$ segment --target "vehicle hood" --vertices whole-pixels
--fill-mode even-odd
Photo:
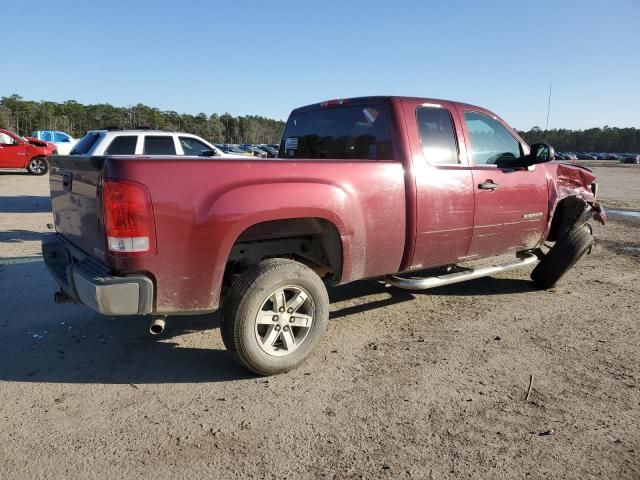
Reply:
[[[44,141],[31,137],[24,137],[25,140],[31,145],[36,147],[43,148],[49,153],[53,153],[56,149],[56,145],[53,143]]]

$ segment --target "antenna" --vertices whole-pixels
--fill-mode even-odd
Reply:
[[[548,128],[550,111],[551,100],[552,88],[552,83],[550,83],[549,88],[548,105],[546,121],[545,128],[545,135]]]

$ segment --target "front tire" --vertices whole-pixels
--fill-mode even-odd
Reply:
[[[27,167],[28,172],[33,175],[39,176],[44,175],[48,172],[49,168],[49,164],[45,157],[33,157],[30,161]]]
[[[317,274],[308,267],[296,261],[285,259],[270,259],[261,262],[248,270],[236,281],[223,307],[221,329],[224,344],[244,367],[259,375],[272,375],[289,371],[299,366],[309,357],[325,332],[328,324],[329,312],[329,300],[325,285]]]
[[[552,288],[575,264],[585,253],[591,249],[595,241],[588,226],[574,228],[566,235],[557,241],[547,254],[541,260],[531,273],[531,278],[536,285],[544,289]]]

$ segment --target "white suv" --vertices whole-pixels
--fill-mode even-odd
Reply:
[[[71,151],[70,155],[83,155],[98,156],[107,155],[166,156],[170,155],[233,158],[238,156],[224,153],[223,151],[205,140],[193,134],[161,131],[162,130],[131,129],[133,130],[95,130],[89,131],[78,142]]]

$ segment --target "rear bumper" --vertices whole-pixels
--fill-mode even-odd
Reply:
[[[111,275],[106,267],[73,246],[58,235],[53,235],[43,241],[42,246],[43,257],[48,270],[67,295],[77,302],[81,303],[98,312],[107,315],[142,315],[151,313],[153,309],[153,283],[150,278],[143,275],[135,275],[123,277]]]

